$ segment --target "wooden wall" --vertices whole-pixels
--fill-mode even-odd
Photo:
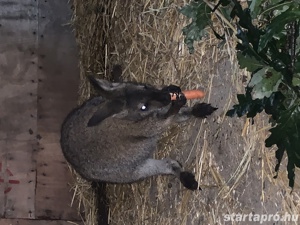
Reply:
[[[0,225],[13,224],[66,224],[65,220],[80,221],[80,217],[77,212],[77,205],[71,208],[72,193],[68,184],[71,180],[70,174],[60,149],[59,140],[60,125],[67,114],[76,104],[79,75],[77,51],[74,37],[68,24],[71,16],[71,11],[67,0],[0,0],[0,7],[0,155]]]

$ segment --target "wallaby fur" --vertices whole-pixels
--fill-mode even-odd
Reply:
[[[127,82],[114,83],[104,80],[90,77],[90,80],[100,93],[100,96],[94,97],[88,100],[69,114],[62,125],[61,136],[61,146],[65,157],[75,170],[84,178],[91,181],[100,181],[112,183],[129,183],[138,181],[154,175],[174,175],[178,177],[184,186],[190,189],[195,190],[199,188],[193,174],[183,171],[180,163],[175,160],[167,158],[159,160],[152,158],[153,153],[156,149],[158,141],[163,133],[173,124],[185,121],[193,116],[204,117],[211,114],[216,108],[204,103],[196,104],[193,108],[185,106],[186,100],[184,96],[180,95],[181,89],[175,86],[170,86],[160,89],[158,89],[150,85]],[[177,101],[171,101],[170,93],[177,93]]]

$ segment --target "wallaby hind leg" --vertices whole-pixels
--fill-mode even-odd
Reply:
[[[174,175],[179,178],[182,184],[187,188],[193,190],[197,190],[198,188],[198,184],[193,174],[189,172],[185,171],[182,170],[182,168],[181,164],[177,161],[167,158],[161,160],[151,159],[147,159],[144,163],[137,167],[136,172],[135,170],[133,174],[137,180],[143,179],[151,176],[160,175]]]

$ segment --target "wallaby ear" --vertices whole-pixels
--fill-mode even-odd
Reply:
[[[112,82],[111,82],[107,80],[96,78],[92,76],[88,76],[88,78],[91,83],[99,94],[104,97],[108,99],[112,99],[120,96],[124,96],[125,95],[126,83]]]
[[[118,100],[112,100],[114,101],[110,101],[103,103],[103,104],[93,115],[89,120],[87,124],[88,127],[96,126],[102,122],[105,119],[116,114],[120,113],[124,107],[124,103],[122,101]]]

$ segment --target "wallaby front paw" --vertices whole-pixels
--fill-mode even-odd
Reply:
[[[180,87],[174,85],[170,85],[170,86],[165,87],[161,90],[167,92],[171,95],[171,98],[173,102],[179,102],[176,104],[181,104],[182,107],[185,103],[186,105],[186,97],[183,95]]]
[[[182,94],[176,94],[176,100],[172,101],[172,105],[173,107],[177,107],[180,108],[186,104],[187,100],[185,96],[181,93]]]
[[[197,103],[197,104],[193,106],[192,111],[192,115],[196,117],[205,118],[210,115],[216,110],[219,108],[212,107],[211,104],[203,103]]]
[[[180,87],[174,85],[170,85],[165,87],[161,90],[163,91],[167,91],[165,92],[171,93],[178,94],[182,92]]]

